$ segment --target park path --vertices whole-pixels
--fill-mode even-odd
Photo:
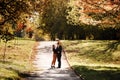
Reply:
[[[38,48],[37,46],[38,53],[35,58],[35,61],[33,63],[36,70],[35,70],[31,76],[32,77],[28,77],[27,80],[82,80],[79,78],[80,77],[76,75],[73,70],[72,70],[67,62],[67,60],[65,56],[66,55],[62,55],[62,64],[61,68],[57,68],[51,69],[52,53],[52,47],[51,49],[52,44],[53,44],[57,43],[53,41],[43,41],[39,42]],[[56,62],[56,68],[57,66],[57,60]]]

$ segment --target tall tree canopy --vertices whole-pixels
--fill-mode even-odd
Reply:
[[[40,9],[40,7],[38,7],[38,4],[42,3],[40,1],[42,0],[0,0],[0,35],[5,35],[3,34],[8,35],[4,33],[10,33],[10,34],[12,33],[8,31],[11,31],[8,29],[15,29],[16,26],[14,26],[18,23],[16,22],[21,19],[22,22],[25,22],[26,18],[30,18],[30,14],[31,15],[36,11]],[[29,16],[23,16],[27,14]]]
[[[0,28],[4,28],[1,26],[4,25],[6,23],[12,23],[10,24],[14,23],[18,22],[16,21],[22,18],[28,18],[31,16],[22,17],[20,16],[26,14],[31,15],[35,12],[37,11],[42,12],[40,11],[41,9],[41,4],[43,7],[42,2],[43,1],[45,0],[0,0]]]
[[[104,27],[107,27],[120,28],[120,1],[118,0],[70,0],[68,8],[68,13],[67,20],[68,18],[68,23],[76,25],[86,24],[89,25],[94,25],[92,26],[96,25]]]
[[[3,25],[7,22],[16,21],[19,17],[22,12],[28,12],[28,4],[26,0],[0,0],[0,25]]]
[[[44,0],[44,6],[43,7],[45,8],[42,8],[42,12],[41,13],[42,19],[40,28],[43,30],[45,31],[43,32],[49,33],[52,39],[56,37],[57,36],[59,36],[59,39],[62,35],[60,37],[59,35],[63,33],[65,25],[66,25],[66,19],[65,15],[66,17],[65,11],[66,13],[66,4],[68,0]]]

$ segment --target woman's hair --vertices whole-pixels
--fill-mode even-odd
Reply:
[[[59,41],[56,43],[59,45],[61,45],[61,42]]]
[[[52,47],[55,47],[55,45],[52,45]]]

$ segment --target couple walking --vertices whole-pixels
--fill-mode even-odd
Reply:
[[[61,59],[63,48],[60,41],[57,41],[57,45],[53,45],[52,47],[53,53],[53,59],[51,64],[51,68],[55,68],[55,63],[57,58],[58,63],[58,67],[56,68],[61,68]]]

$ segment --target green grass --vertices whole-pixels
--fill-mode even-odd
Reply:
[[[120,80],[120,75],[119,77],[120,73],[120,42],[116,41],[102,40],[104,41],[98,40],[75,40],[73,41],[63,41],[64,46],[66,51],[67,57],[69,61],[69,62],[72,67],[83,79],[88,80]]]
[[[10,41],[7,43],[7,47],[5,59],[5,63],[4,64],[3,58],[4,44],[1,40],[0,45],[0,80],[21,80],[23,76],[24,78],[26,74],[32,70],[32,65],[30,60],[31,60],[33,46],[34,46],[35,41],[28,40],[24,40],[20,39],[22,40],[14,40]]]

